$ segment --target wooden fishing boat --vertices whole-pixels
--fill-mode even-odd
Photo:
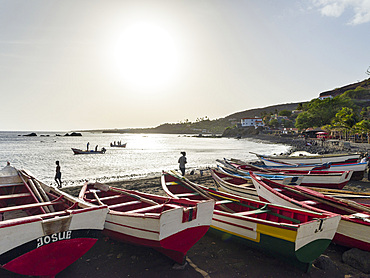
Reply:
[[[220,190],[241,196],[249,199],[259,200],[259,198],[255,188],[249,175],[240,175],[230,172],[226,169],[219,166],[217,169],[210,169],[211,175],[216,184]],[[277,182],[285,184],[290,184],[299,185],[302,178],[291,177],[275,175],[263,175],[266,178],[271,179]]]
[[[311,262],[315,259],[325,250],[330,243],[336,231],[340,217],[334,214],[328,214],[312,212],[297,209],[293,209],[273,204],[269,204],[255,200],[245,198],[202,186],[194,183],[174,172],[163,172],[161,179],[162,187],[169,196],[177,198],[188,198],[192,200],[207,200],[212,199],[216,200],[211,226],[211,230],[222,235],[222,238],[233,238],[241,241],[251,247],[259,249],[267,253],[275,256],[296,266],[305,271],[310,270]]]
[[[318,165],[303,164],[291,165],[275,162],[274,161],[275,166],[271,166],[266,164],[265,166],[259,166],[259,168],[271,169],[275,170],[284,171],[288,170],[292,171],[297,170],[306,170],[310,171],[314,170],[318,170],[341,171],[353,171],[353,173],[351,177],[352,180],[360,180],[364,177],[364,172],[367,166],[367,162],[349,163],[343,163],[329,164],[329,169],[320,169],[317,167]],[[263,161],[267,162],[267,159],[263,159]]]
[[[92,150],[83,150],[75,148],[71,148],[74,154],[103,154],[107,151],[105,150],[107,149],[103,148],[99,151],[97,150],[98,151]]]
[[[254,154],[262,161],[267,165],[274,166],[274,162],[292,164],[320,164],[329,163],[333,164],[340,163],[356,163],[360,158],[360,153],[355,153],[333,154],[312,154],[305,152],[299,151],[301,152],[296,152],[289,155],[285,155],[271,156],[259,154],[251,152],[250,153]]]
[[[367,166],[367,162],[359,162],[360,153],[354,154],[340,155],[338,154],[322,155],[316,160],[308,158],[317,156],[316,155],[310,156],[295,156],[286,160],[281,157],[288,157],[286,156],[281,156],[277,157],[258,155],[260,154],[255,154],[260,160],[265,165],[259,167],[274,168],[280,170],[323,170],[314,166],[318,166],[321,164],[312,164],[322,160],[321,165],[329,165],[330,171],[353,171],[351,179],[354,180],[360,180],[364,177],[364,172]]]
[[[248,176],[251,170],[256,174],[268,178],[267,174],[283,175],[294,176],[301,179],[301,183],[296,185],[298,185],[313,187],[327,188],[338,189],[342,189],[350,180],[353,174],[353,171],[335,171],[315,170],[309,171],[290,169],[282,169],[271,167],[266,167],[258,165],[244,164],[239,164],[231,161],[225,160],[223,163],[226,168],[237,173],[241,175]]]
[[[260,177],[255,176],[252,172],[250,173],[254,185],[261,200],[294,208],[301,208],[319,212],[330,212],[340,214],[341,218],[336,234],[333,241],[338,244],[352,248],[358,248],[366,251],[370,251],[370,206],[364,205],[349,201],[346,201],[327,196],[321,193],[301,186],[292,187],[276,183]]]
[[[336,198],[354,201],[358,203],[370,205],[370,193],[366,192],[362,192],[345,190],[340,190],[324,188],[308,187],[311,189],[322,193],[322,194],[330,196]]]
[[[98,183],[85,183],[78,197],[94,205],[105,204],[109,207],[109,212],[106,219],[103,233],[112,238],[121,241],[153,248],[174,260],[177,263],[183,264],[188,250],[206,233],[210,226],[215,202],[207,200],[202,202],[198,202],[187,200],[182,200],[117,188],[112,187]]]
[[[219,169],[210,169],[211,175],[217,186],[223,191],[241,196],[247,198],[255,200],[259,200],[257,192],[251,180],[245,178],[234,176],[229,175],[228,173],[223,171]]]
[[[115,147],[126,148],[127,143],[122,144],[118,144],[110,143],[110,147]]]
[[[25,275],[54,277],[58,273],[77,260],[91,248],[97,240],[98,234],[103,228],[108,209],[106,206],[98,206],[94,207],[57,189],[47,185],[38,180],[25,170],[18,170],[9,165],[0,171],[0,263],[1,267],[15,273]]]

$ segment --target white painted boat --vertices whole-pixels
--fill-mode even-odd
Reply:
[[[320,169],[320,165],[317,165],[304,164],[290,165],[282,163],[271,161],[265,158],[260,158],[265,164],[265,166],[259,166],[259,168],[283,171],[290,170],[288,171],[301,170],[310,171],[314,170],[345,171],[353,171],[351,179],[356,180],[360,180],[364,177],[364,172],[367,166],[367,162],[345,163],[328,164],[329,168],[327,169]],[[269,162],[272,162],[270,163],[275,165],[270,167]],[[323,166],[326,164],[322,164],[321,166]]]
[[[212,177],[219,189],[226,192],[237,195],[247,198],[258,200],[259,198],[257,193],[252,182],[251,178],[248,172],[248,175],[242,175],[234,174],[221,167],[216,168],[218,169],[210,169]],[[278,183],[299,185],[302,179],[302,178],[274,175],[266,175],[262,174],[263,177],[273,180]]]
[[[258,165],[252,165],[240,162],[238,163],[226,160],[224,160],[224,164],[226,169],[230,169],[230,171],[234,171],[239,174],[249,177],[249,171],[252,171],[259,176],[263,177],[268,178],[268,174],[272,174],[289,177],[293,176],[300,179],[300,183],[296,182],[296,185],[300,185],[304,186],[326,188],[338,189],[342,189],[349,181],[353,175],[353,171],[333,171],[332,172],[330,168],[329,171],[323,170],[313,170],[309,171],[289,169],[283,169],[271,167],[266,167]],[[285,182],[282,184],[293,185],[293,182]]]
[[[298,186],[292,187],[275,183],[266,179],[251,174],[254,185],[261,200],[289,207],[305,209],[318,212],[324,212],[340,214],[341,218],[336,234],[333,240],[338,244],[352,248],[358,248],[366,251],[370,251],[370,206],[359,204],[354,202],[341,200],[325,195],[321,193],[304,187]]]
[[[355,153],[333,154],[312,154],[305,152],[296,152],[289,155],[282,155],[270,156],[266,155],[258,154],[251,152],[251,153],[256,155],[260,160],[265,159],[268,161],[264,163],[271,163],[265,165],[274,166],[274,162],[292,164],[316,164],[333,163],[331,164],[340,163],[353,163],[357,162],[360,158],[360,153]]]
[[[104,227],[104,234],[117,240],[153,248],[164,254],[180,264],[184,264],[187,251],[206,233],[210,226],[213,212],[214,204],[214,200],[207,200],[200,202],[170,198],[141,192],[112,187],[98,183],[85,183],[81,190],[79,197],[84,200],[95,205],[104,204],[108,206],[109,210]]]
[[[30,173],[24,170],[18,170],[9,165],[0,171],[0,263],[1,267],[15,273],[34,276],[53,277],[61,271],[77,260],[91,248],[97,240],[99,232],[103,230],[105,218],[109,209],[105,206],[93,206],[69,195],[56,188],[49,186],[33,177]]]

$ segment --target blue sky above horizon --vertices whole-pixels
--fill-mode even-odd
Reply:
[[[290,102],[308,101],[323,92],[368,78],[365,72],[370,65],[369,51],[370,39],[370,0],[308,0],[304,1],[272,0],[253,1],[249,0],[192,0],[160,1],[148,0],[126,1],[109,0],[105,1],[0,0],[0,90],[2,98],[0,105],[0,130],[48,130],[63,131],[82,129],[150,127],[167,122],[192,121],[206,116],[213,120],[243,110]]]

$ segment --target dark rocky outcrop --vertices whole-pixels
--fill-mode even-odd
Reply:
[[[63,136],[82,136],[82,134],[77,132],[73,132],[69,134],[67,133]]]
[[[24,136],[28,136],[32,137],[33,136],[37,136],[37,134],[35,133],[29,133],[31,134],[22,135]]]

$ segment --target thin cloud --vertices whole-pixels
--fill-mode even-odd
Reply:
[[[339,17],[347,10],[351,10],[354,14],[348,24],[353,25],[357,25],[370,22],[370,0],[313,0],[313,5],[320,11],[322,15],[332,17]]]

